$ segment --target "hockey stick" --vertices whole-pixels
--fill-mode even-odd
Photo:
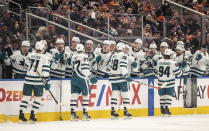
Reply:
[[[148,86],[155,89],[161,89],[161,87],[158,87],[147,84],[139,81],[134,80],[132,81],[138,83],[142,85]],[[162,87],[166,85],[164,84],[163,84]]]
[[[41,74],[37,69],[36,71],[41,78],[43,83],[43,86],[45,86],[46,82]],[[49,92],[53,99],[57,105],[59,104],[57,100],[52,93],[50,89],[48,89]],[[32,66],[35,68],[35,66],[33,64]]]
[[[183,87],[185,86],[181,86],[182,84],[182,78],[180,76],[180,82],[178,88],[182,88],[185,89]],[[182,63],[181,64],[183,63],[185,59],[185,51],[184,51]],[[184,70],[182,71],[182,75],[183,77]],[[181,65],[181,66],[182,66],[183,65]]]

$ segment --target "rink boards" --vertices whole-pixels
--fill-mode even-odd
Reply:
[[[64,80],[51,80],[52,85],[51,90],[57,100],[61,102],[61,107],[54,102],[51,96],[46,90],[42,99],[42,104],[38,116],[38,121],[50,121],[59,120],[61,115],[64,120],[69,120],[70,114],[70,105],[69,107],[70,99],[70,82],[69,78]],[[136,82],[132,82],[130,85],[130,111],[134,117],[145,116],[149,116],[160,115],[158,90],[156,89],[150,88],[145,85],[142,85]],[[22,91],[24,80],[0,80],[0,122],[8,119],[12,121],[17,121],[17,117],[20,103],[22,96]],[[188,109],[183,108],[183,89],[178,87],[179,83],[179,79],[176,80],[176,84],[171,111],[174,115],[199,114],[209,114],[209,78],[198,78],[197,85],[198,85],[197,94],[197,102],[198,108]],[[103,79],[99,80],[97,84],[91,87],[91,92],[89,104],[90,115],[91,115],[93,119],[104,118],[110,118],[110,98],[112,91],[108,80]],[[157,80],[153,79],[134,79],[137,81],[148,84],[157,86]],[[81,117],[81,105],[82,97],[79,97],[78,102],[78,106],[77,110]],[[122,117],[123,110],[122,112],[123,107],[120,100],[120,104],[118,104],[118,110]],[[28,113],[30,110],[32,104],[29,104]],[[60,115],[60,109],[62,113]]]

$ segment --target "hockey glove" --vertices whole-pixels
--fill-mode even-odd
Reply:
[[[60,60],[64,60],[64,53],[60,53],[59,56]]]
[[[134,62],[130,65],[134,68],[138,67],[137,66],[137,63],[135,62]]]
[[[97,80],[95,76],[91,75],[89,75],[88,78],[92,84],[98,83],[97,82]]]
[[[97,63],[101,61],[102,57],[100,55],[96,57],[96,61]]]
[[[198,62],[200,60],[204,57],[200,54],[197,54],[195,58]]]
[[[5,52],[2,52],[1,57],[3,60],[8,58],[8,56],[7,52],[3,51]]]
[[[128,82],[132,82],[133,81],[130,76],[131,75],[126,74],[124,77],[127,81]]]
[[[50,82],[49,84],[49,80],[46,80],[45,85],[44,86],[45,90],[49,90],[51,87]]]
[[[57,52],[55,55],[55,59],[54,57],[55,61],[58,61],[60,58],[59,54]]]
[[[68,58],[67,61],[68,65],[71,65],[71,58]]]
[[[186,65],[187,64],[186,61],[183,61],[181,66],[184,68]]]

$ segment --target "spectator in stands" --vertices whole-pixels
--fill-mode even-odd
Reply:
[[[163,14],[163,16],[172,16],[172,11],[170,5],[166,0],[162,6],[161,5],[161,10]]]
[[[47,27],[43,26],[39,27],[39,28],[36,34],[36,40],[38,41],[43,40],[43,39],[47,34],[48,36],[48,31]]]

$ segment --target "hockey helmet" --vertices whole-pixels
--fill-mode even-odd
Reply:
[[[47,46],[47,41],[45,40],[41,40],[41,42],[45,45],[43,46]]]
[[[166,49],[164,53],[164,55],[166,55],[171,56],[173,53],[174,52],[170,49]]]
[[[118,50],[122,51],[125,47],[125,44],[121,42],[119,42],[116,46],[117,50]]]
[[[94,44],[92,40],[87,40],[86,43],[87,45],[87,43],[92,44]]]
[[[104,40],[103,45],[110,45],[111,44],[109,40]]]
[[[76,51],[80,52],[83,51],[84,51],[84,47],[83,44],[77,44],[76,47]]]
[[[21,46],[30,47],[30,45],[29,41],[22,41]]]
[[[151,43],[149,47],[151,49],[157,49],[157,45],[155,43]]]
[[[184,46],[180,45],[177,45],[176,50],[185,51]]]
[[[45,47],[43,43],[41,41],[37,41],[39,42],[36,42],[35,49],[38,50],[43,51]]]
[[[136,38],[135,43],[143,45],[141,44],[143,43],[141,39],[137,39]]]
[[[179,41],[178,40],[177,45],[181,45],[184,46],[184,42],[183,41]]]
[[[168,47],[168,46],[167,42],[162,42],[160,45],[160,47]]]
[[[111,45],[116,45],[116,42],[113,40],[111,40],[109,41]]]
[[[56,44],[64,44],[64,40],[62,38],[58,38],[56,41]]]
[[[77,42],[80,43],[80,41],[79,37],[73,37],[72,40],[73,42]]]

